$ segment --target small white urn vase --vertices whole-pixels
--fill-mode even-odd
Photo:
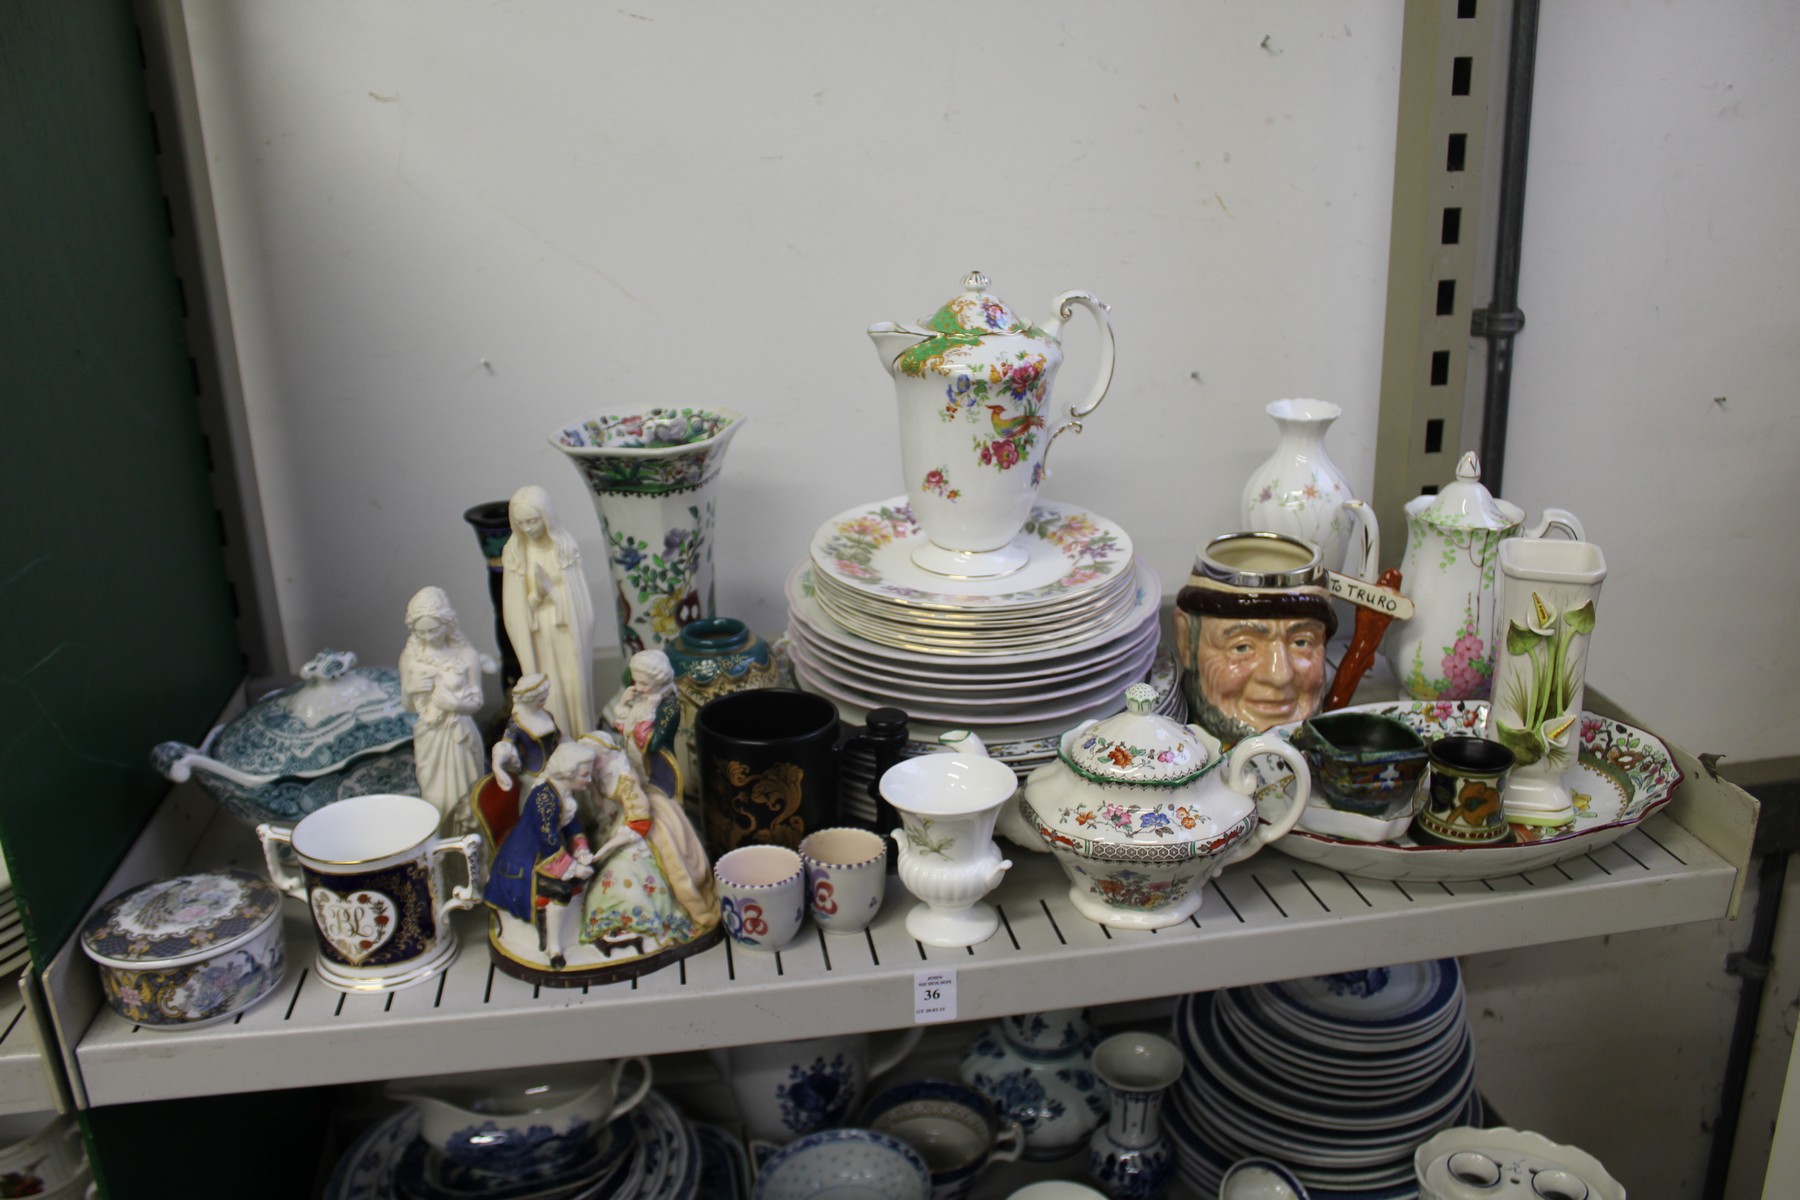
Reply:
[[[1571,795],[1561,777],[1575,764],[1579,750],[1588,644],[1595,624],[1597,598],[1607,569],[1599,547],[1583,541],[1513,538],[1499,544],[1499,563],[1503,581],[1493,692],[1483,734],[1512,750],[1516,763],[1504,796],[1504,812],[1513,826],[1551,831],[1571,824],[1576,816]]]
[[[1002,762],[974,754],[947,754],[904,760],[888,770],[880,781],[881,794],[900,816],[901,828],[892,831],[899,850],[899,879],[920,902],[906,916],[907,933],[923,944],[949,948],[972,946],[991,938],[1000,926],[997,910],[983,898],[998,885],[1011,864],[991,838],[1000,807],[1017,789],[1017,776]]]
[[[1359,560],[1346,568],[1359,578],[1370,578],[1371,556],[1363,552],[1362,538],[1352,538],[1360,526],[1368,539],[1374,536],[1366,509],[1345,507],[1355,499],[1347,479],[1326,453],[1324,440],[1329,427],[1343,412],[1337,404],[1314,399],[1280,399],[1265,407],[1280,429],[1276,451],[1251,473],[1242,495],[1243,530],[1281,533],[1304,539],[1320,547],[1321,560],[1329,570],[1345,570],[1347,553],[1356,546]]]

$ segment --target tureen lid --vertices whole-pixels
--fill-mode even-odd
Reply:
[[[357,668],[355,653],[325,650],[301,667],[302,684],[266,696],[221,729],[204,750],[223,764],[252,775],[313,775],[336,769],[349,760],[370,752],[393,748],[411,739],[414,715],[406,710],[397,671],[390,667]]]
[[[1138,682],[1125,690],[1126,711],[1097,723],[1066,740],[1058,752],[1064,763],[1084,778],[1103,783],[1120,783],[1162,787],[1179,787],[1196,780],[1219,761],[1220,743],[1196,728],[1153,713],[1159,697],[1154,687]]]
[[[267,879],[244,870],[229,869],[191,874],[147,883],[114,897],[89,917],[80,934],[82,947],[89,956],[104,965],[137,968],[178,965],[184,960],[210,957],[250,938],[279,915],[281,895]]]
[[[1042,331],[1034,331],[1011,310],[1009,306],[989,291],[990,281],[986,275],[976,269],[962,279],[963,291],[921,322],[925,327],[940,334],[990,336],[1022,333],[1033,336],[1044,336]]]
[[[1492,494],[1480,481],[1481,470],[1477,455],[1471,451],[1463,454],[1457,466],[1454,480],[1442,488],[1434,499],[1420,510],[1425,519],[1435,524],[1461,528],[1504,529],[1518,523],[1518,513],[1508,514]]]

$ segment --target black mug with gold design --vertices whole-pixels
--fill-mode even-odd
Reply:
[[[806,833],[846,822],[839,815],[839,756],[853,748],[867,748],[876,756],[877,774],[897,760],[906,739],[906,714],[895,708],[872,709],[862,730],[844,724],[830,699],[793,689],[767,688],[728,694],[705,704],[696,716],[695,731],[705,843],[713,859],[746,844],[772,844],[796,849]]]

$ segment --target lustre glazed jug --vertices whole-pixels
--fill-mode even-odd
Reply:
[[[1067,291],[1052,299],[1054,315],[1040,326],[1023,319],[988,290],[989,279],[977,270],[963,278],[963,291],[917,325],[882,321],[868,328],[884,366],[894,380],[900,413],[902,463],[913,517],[928,536],[912,557],[921,568],[951,577],[1001,577],[1024,567],[1029,551],[1012,543],[1027,519],[1044,476],[1049,445],[1064,432],[1077,431],[1104,398],[1111,381],[1114,347],[1107,306],[1086,291]],[[1083,402],[1063,413],[1051,407],[1050,389],[1063,357],[1060,334],[1075,305],[1087,309],[1101,326],[1099,378]]]
[[[1552,528],[1560,528],[1577,541],[1586,540],[1580,521],[1565,509],[1547,508],[1539,522],[1525,530],[1523,509],[1493,496],[1480,482],[1480,464],[1474,452],[1467,452],[1458,463],[1455,480],[1433,495],[1422,495],[1406,503],[1407,539],[1401,567],[1403,586],[1416,607],[1412,619],[1391,625],[1383,651],[1404,693],[1415,699],[1458,700],[1487,698],[1491,691],[1496,611],[1499,602],[1496,575],[1500,542],[1512,537],[1541,538]]]
[[[1088,919],[1119,929],[1157,929],[1184,921],[1201,907],[1203,885],[1227,864],[1250,856],[1264,845],[1286,834],[1301,816],[1310,794],[1310,773],[1299,751],[1277,734],[1260,734],[1238,741],[1229,754],[1221,754],[1219,741],[1197,725],[1183,725],[1153,712],[1158,694],[1145,683],[1126,689],[1127,711],[1102,721],[1086,721],[1061,736],[1057,759],[1034,770],[1025,783],[1019,810],[1052,851],[1070,880],[1069,902]],[[1259,817],[1249,763],[1260,753],[1282,758],[1295,777],[1295,792],[1274,824],[1264,824]]]

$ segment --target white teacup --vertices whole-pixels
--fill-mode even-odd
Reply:
[[[398,795],[368,795],[348,798],[312,812],[291,828],[266,824],[257,826],[271,879],[284,892],[307,903],[312,916],[317,945],[315,972],[330,986],[349,992],[390,991],[422,982],[446,968],[456,957],[458,942],[448,920],[451,911],[478,903],[481,836],[438,838],[439,810],[421,798]],[[440,858],[452,850],[464,855],[470,885],[448,889]],[[279,848],[289,845],[302,870],[296,875]]]
[[[489,1072],[453,1074],[396,1081],[386,1087],[389,1097],[407,1102],[421,1115],[421,1138],[453,1161],[502,1174],[528,1167],[551,1169],[579,1157],[608,1123],[637,1106],[651,1087],[651,1067],[645,1058],[633,1057],[608,1061],[554,1064]],[[626,1068],[635,1067],[639,1078],[627,1083]]]
[[[796,937],[804,920],[807,898],[804,866],[799,853],[775,844],[742,846],[723,855],[714,866],[724,925],[734,943],[748,950],[773,953],[780,950]]]
[[[931,1176],[932,1200],[963,1200],[973,1191],[981,1174],[990,1162],[1016,1162],[1024,1148],[1023,1131],[1017,1122],[1000,1116],[987,1096],[965,1085],[951,1081],[929,1079],[892,1086],[873,1098],[864,1109],[862,1124],[908,1143],[926,1162]]]
[[[800,853],[805,865],[807,891],[813,920],[828,933],[856,933],[866,929],[879,910],[885,893],[887,844],[881,836],[864,829],[838,827],[812,832],[801,841]]]

